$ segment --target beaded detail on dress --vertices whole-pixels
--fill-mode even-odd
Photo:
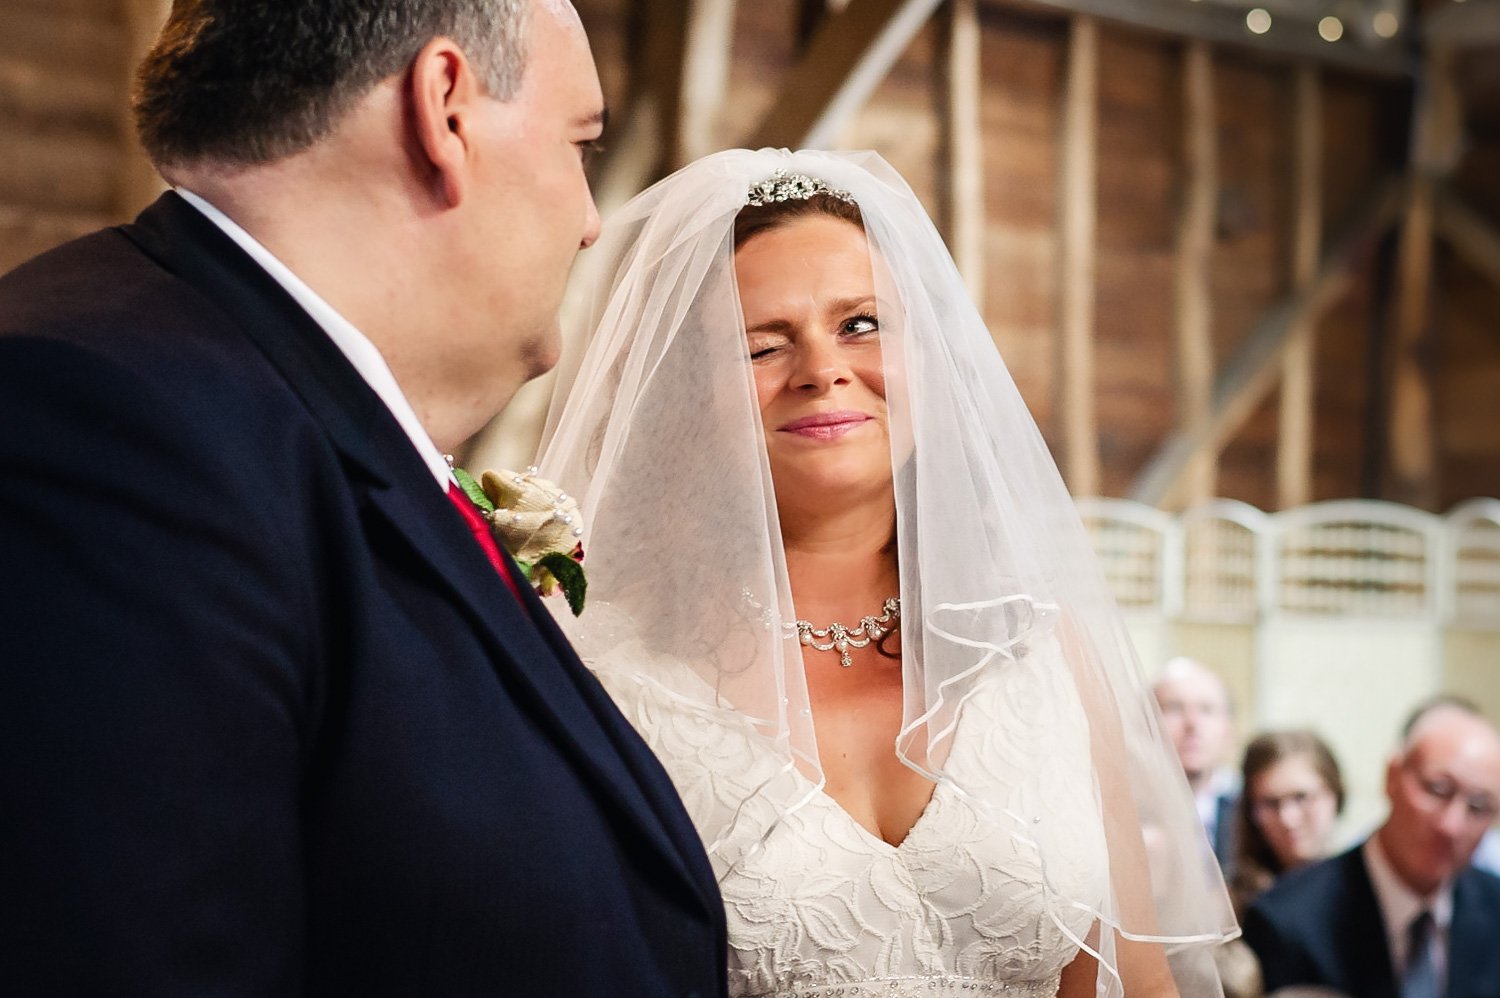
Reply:
[[[1059,978],[1033,982],[1013,983],[952,976],[940,977],[906,976],[856,982],[814,985],[803,988],[752,995],[745,998],[969,998],[992,995],[1001,998],[1055,998],[1060,985]]]
[[[641,647],[620,647],[592,668],[667,768],[708,847],[726,907],[729,942],[729,994],[735,998],[884,996],[1055,995],[1059,976],[1094,923],[1088,907],[1106,894],[1107,860],[1084,711],[1055,638],[1043,637],[1018,661],[1008,662],[976,687],[963,706],[941,783],[903,841],[893,846],[869,832],[771,749],[773,744],[732,708],[710,713],[694,697],[673,695],[698,680],[688,669],[652,663],[653,682],[639,679]],[[1045,856],[1038,851],[1034,830],[1045,838]]]

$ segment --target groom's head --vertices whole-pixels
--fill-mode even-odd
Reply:
[[[335,0],[267,4],[258,0],[174,0],[166,27],[138,72],[134,104],[139,136],[150,157],[163,169],[206,160],[243,166],[268,163],[302,151],[330,134],[342,119],[377,83],[403,71],[431,38],[448,37],[466,53],[473,71],[489,95],[505,102],[514,98],[525,69],[530,0],[393,0],[381,3]]]
[[[598,219],[583,169],[583,153],[603,128],[603,100],[589,45],[568,0],[174,0],[168,23],[140,69],[134,102],[139,136],[166,179],[204,197],[238,222],[377,344],[436,442],[450,448],[484,423],[525,380],[555,364],[559,343],[555,315],[573,256],[597,236]]]

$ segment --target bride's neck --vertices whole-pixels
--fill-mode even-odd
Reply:
[[[815,516],[782,516],[782,529],[788,577],[799,616],[863,614],[878,610],[879,603],[888,596],[898,595],[899,581],[895,540],[894,508],[888,505],[881,508],[848,508],[825,512]]]

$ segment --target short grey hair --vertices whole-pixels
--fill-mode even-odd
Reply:
[[[503,101],[515,97],[526,71],[528,24],[534,0],[308,0],[267,3],[262,0],[175,0],[167,24],[139,70],[132,103],[141,142],[157,165],[211,160],[235,165],[266,163],[300,152],[330,134],[347,112],[379,82],[405,70],[422,47],[437,37],[449,37],[466,52],[487,94]]]

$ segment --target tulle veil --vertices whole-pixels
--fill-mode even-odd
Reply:
[[[852,195],[862,211],[874,266],[892,436],[902,608],[904,722],[895,749],[908,766],[978,798],[989,821],[1035,850],[1044,871],[1074,839],[948,771],[947,758],[967,699],[984,679],[1043,646],[1062,649],[1055,666],[1078,694],[1093,765],[1093,795],[1108,845],[1107,889],[1082,896],[1060,877],[1045,884],[1049,912],[1088,910],[1096,929],[1077,941],[1100,958],[1100,998],[1124,994],[1115,971],[1117,936],[1162,943],[1183,996],[1221,995],[1210,950],[1238,932],[1224,888],[1124,626],[1068,492],[938,233],[910,188],[877,153],[767,150],[711,154],[659,182],[612,215],[592,253],[605,257],[585,315],[592,336],[587,349],[564,359],[538,462],[541,472],[577,496],[585,514],[589,606],[576,622],[560,614],[586,662],[609,662],[712,721],[730,711],[751,721],[784,762],[743,801],[685,800],[721,876],[739,864],[819,782],[818,754],[799,647],[781,624],[797,619],[784,566],[774,489],[763,445],[733,268],[732,225],[750,186],[781,170],[815,177]],[[685,662],[692,681],[665,678],[652,663]],[[1048,752],[1044,730],[1033,750]]]

